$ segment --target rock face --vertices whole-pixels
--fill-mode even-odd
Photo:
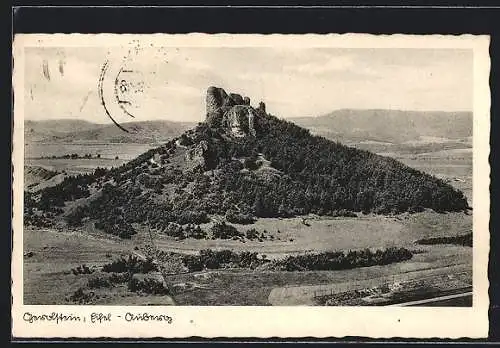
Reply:
[[[256,132],[254,125],[255,123],[255,118],[262,110],[253,108],[250,104],[250,98],[234,93],[227,94],[222,88],[212,87],[208,87],[206,99],[207,123],[215,127],[224,127],[232,136],[241,137],[248,135],[255,136]],[[264,104],[261,101],[259,108]],[[263,109],[265,113],[265,105]]]
[[[238,137],[242,137],[248,134],[254,136],[256,135],[254,124],[254,111],[252,107],[247,105],[235,105],[225,113],[223,117],[222,126],[230,131],[234,136]]]
[[[259,104],[258,109],[257,109],[259,112],[266,113],[266,107],[265,103],[261,101]]]
[[[234,93],[230,93],[229,96],[232,101],[234,104],[235,105],[240,105],[244,104],[244,100],[242,96],[238,94]]]
[[[209,87],[207,91],[206,100],[207,123],[214,124],[217,122],[220,122],[223,114],[222,108],[227,107],[230,101],[229,97],[225,91],[221,88],[213,87]]]
[[[193,148],[186,152],[185,157],[186,161],[190,164],[188,165],[193,169],[198,167],[205,168],[207,164],[207,158],[206,160],[208,149],[208,143],[203,139],[197,146]]]

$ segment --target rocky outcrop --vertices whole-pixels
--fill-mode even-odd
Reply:
[[[207,162],[208,144],[206,140],[202,140],[197,146],[187,151],[185,155],[185,160],[189,163],[189,167],[192,169],[199,167],[206,168]]]
[[[222,126],[231,132],[234,136],[238,137],[242,137],[246,135],[250,135],[255,136],[256,132],[254,126],[254,121],[255,113],[252,107],[248,105],[235,105],[225,113],[222,122]]]
[[[242,96],[238,94],[234,93],[230,93],[229,96],[229,97],[234,104],[235,105],[242,105],[244,104],[244,100]]]
[[[257,111],[258,111],[265,114],[266,112],[266,107],[265,103],[261,101],[259,104],[259,105],[257,109]]]
[[[214,127],[223,127],[233,135],[237,137],[242,137],[247,135],[256,136],[255,122],[255,118],[261,111],[256,110],[251,106],[249,97],[243,97],[239,94],[233,93],[228,94],[221,88],[213,87],[208,87],[206,99],[207,123]],[[265,113],[265,104],[263,109]],[[263,105],[262,101],[259,106]]]
[[[216,125],[215,124],[221,121],[223,115],[223,111],[222,109],[228,106],[232,106],[232,104],[228,105],[231,101],[229,97],[225,91],[221,88],[213,87],[213,86],[208,88],[206,98],[206,103],[207,123]]]
[[[254,109],[250,109],[249,108],[247,117],[248,121],[248,133],[253,136],[256,136],[256,131],[254,126],[254,122],[255,114],[253,110]]]

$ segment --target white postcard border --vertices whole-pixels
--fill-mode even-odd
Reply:
[[[13,46],[14,72],[13,199],[12,302],[12,335],[18,338],[71,337],[92,338],[101,337],[124,338],[148,338],[155,337],[180,338],[193,336],[212,337],[329,337],[360,336],[379,338],[403,337],[428,338],[486,337],[488,332],[488,278],[487,274],[489,251],[489,138],[490,102],[489,79],[489,36],[413,35],[327,34],[288,35],[208,34],[194,33],[190,34],[117,35],[113,34],[26,34],[16,35]],[[146,306],[23,306],[23,213],[24,113],[23,105],[24,75],[24,47],[99,46],[134,46],[134,39],[140,39],[142,44],[176,47],[249,47],[253,46],[373,48],[457,48],[472,49],[474,53],[474,107],[473,154],[473,308],[378,307],[318,307],[202,306]],[[110,313],[114,316],[129,313],[165,314],[173,318],[172,323],[160,322],[129,322],[118,320],[94,325],[90,321],[53,323],[45,322],[30,323],[22,318],[27,312],[40,314],[58,312],[77,317],[90,317],[92,312]]]

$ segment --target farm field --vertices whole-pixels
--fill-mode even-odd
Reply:
[[[134,248],[132,241],[127,241],[77,232],[62,232],[51,230],[33,230],[25,229],[24,234],[24,251],[25,257],[23,273],[24,285],[24,304],[73,304],[66,299],[87,282],[91,275],[75,275],[71,273],[71,269],[84,264],[92,268],[97,268],[117,257],[129,254]],[[93,304],[125,304],[129,305],[164,304],[172,304],[172,299],[167,296],[151,296],[145,297],[132,294],[121,287],[117,287],[110,291],[102,292]]]
[[[203,305],[226,304],[237,304],[242,297],[238,296],[232,298],[227,296],[227,287],[233,288],[236,293],[245,293],[245,305],[291,304],[285,299],[277,299],[270,294],[278,288],[294,286],[344,284],[367,280],[370,285],[379,284],[382,277],[399,276],[418,271],[433,272],[455,266],[471,270],[472,258],[472,251],[470,247],[436,245],[428,246],[413,244],[413,238],[408,231],[424,236],[428,233],[425,226],[432,223],[435,213],[428,212],[419,216],[399,222],[393,228],[399,227],[408,238],[400,243],[418,252],[409,261],[383,266],[376,266],[339,271],[274,272],[227,270],[208,271],[210,280],[200,285],[209,285],[210,291],[203,287],[180,293],[173,297],[178,305],[198,304]],[[70,273],[70,268],[85,264],[90,267],[99,267],[123,255],[141,251],[148,242],[147,236],[143,233],[129,241],[114,239],[94,233],[25,230],[25,252],[33,252],[33,256],[25,259],[25,298],[33,304],[49,303],[60,303],[88,280],[88,276],[76,276]],[[312,249],[307,243],[307,238],[303,237],[297,247],[293,241],[285,245],[274,241],[256,242],[252,245],[234,241],[218,245],[219,248],[254,251],[266,255],[271,259],[280,256],[299,253]],[[185,253],[196,253],[201,249],[212,248],[211,243],[197,244],[197,239],[180,242],[161,240],[157,242],[158,248],[165,251],[173,251]],[[112,304],[125,298],[131,303],[135,303],[132,295],[125,290],[117,288],[110,293],[104,293],[97,303],[108,303]],[[343,231],[345,240],[349,240],[348,236],[354,233],[371,236],[357,222],[353,224],[339,219],[347,227]],[[336,232],[320,250],[335,250],[348,248],[348,244],[336,244],[341,232]],[[170,276],[173,283],[199,282],[195,274],[183,274]],[[463,226],[453,226],[451,221],[459,219],[449,215],[449,224],[442,229],[452,235]],[[363,248],[370,244],[370,239],[365,237],[364,242],[351,247]],[[300,301],[301,296],[295,296],[292,302]],[[467,220],[471,216],[464,215],[462,219]],[[320,221],[317,223],[327,223],[332,220]],[[372,245],[377,238],[372,235]],[[145,301],[143,296],[137,296],[140,300]],[[162,301],[172,301],[163,297]],[[466,221],[460,223],[466,225]]]
[[[104,143],[58,144],[41,144],[38,143],[34,144],[25,144],[25,166],[30,167],[40,167],[49,170],[60,172],[65,172],[72,175],[77,174],[93,172],[97,167],[106,168],[117,167],[133,159],[142,153],[150,149],[158,146],[158,144],[146,144],[116,143],[108,144]],[[91,154],[92,158],[88,159],[84,158],[71,159],[57,158],[49,158],[53,156],[60,157],[73,154],[77,154],[81,157],[87,154]]]
[[[68,154],[76,153],[80,155],[83,155],[88,153],[94,156],[98,154],[103,158],[109,159],[113,159],[117,156],[122,159],[126,160],[130,160],[151,148],[158,146],[158,144],[146,144],[124,143],[98,143],[85,142],[81,143],[69,143],[65,144],[57,143],[29,143],[25,144],[25,158],[35,158],[55,156],[59,157]]]
[[[394,153],[382,154],[396,159],[407,165],[416,169],[436,176],[448,182],[453,186],[461,190],[466,196],[472,207],[472,165],[473,157],[471,148],[464,148],[466,149],[443,150],[430,153],[426,153],[415,155],[405,155]]]
[[[458,268],[468,273],[472,268],[472,249],[468,247],[445,245],[416,245],[415,240],[438,236],[453,236],[470,232],[472,228],[472,214],[458,213],[441,214],[429,211],[391,216],[364,215],[359,213],[357,218],[326,218],[310,215],[304,222],[302,218],[280,219],[259,219],[254,225],[237,225],[243,233],[248,229],[266,230],[269,237],[262,242],[246,240],[204,240],[188,239],[180,241],[156,233],[159,250],[193,254],[205,248],[254,251],[266,255],[269,259],[312,251],[340,250],[402,246],[417,251],[411,260],[384,266],[376,266],[338,271],[310,271],[290,272],[234,270],[221,269],[207,272],[170,275],[169,280],[181,289],[170,296],[140,295],[127,291],[126,287],[119,285],[110,289],[96,289],[92,304],[162,305],[280,305],[296,303],[314,304],[310,291],[303,295],[306,287],[346,287],[365,282],[371,287],[382,284],[387,278],[398,279],[406,274],[453,274]],[[24,234],[24,253],[34,253],[24,258],[24,304],[72,304],[66,299],[87,282],[90,275],[73,275],[70,269],[83,264],[96,268],[119,257],[139,251],[149,242],[147,232],[141,231],[130,240],[117,239],[95,231],[65,231],[25,229]],[[70,147],[60,153],[50,153],[50,146],[36,153],[31,149],[31,157],[71,154],[100,153],[101,159],[81,159],[71,160],[26,158],[25,165],[45,167],[49,169],[72,173],[89,171],[98,166],[105,167],[119,165],[147,150],[144,144],[108,144],[100,145],[92,144],[77,151]],[[472,205],[472,153],[467,151],[447,150],[429,154],[387,154],[414,168],[440,177],[464,192]],[[470,305],[467,299],[439,301],[443,305]],[[114,159],[117,153],[120,160]],[[185,284],[193,285],[186,289]]]
[[[269,218],[259,219],[255,224],[243,226],[231,224],[243,232],[251,228],[261,231],[266,230],[269,236],[273,236],[273,240],[267,239],[261,242],[253,240],[199,240],[189,239],[178,241],[173,238],[156,234],[158,248],[163,250],[175,252],[194,253],[203,248],[220,249],[232,249],[238,251],[248,250],[265,254],[271,259],[289,254],[300,254],[306,252],[313,252],[369,248],[381,248],[395,246],[414,247],[416,240],[433,236],[451,236],[468,233],[472,227],[472,216],[461,213],[440,214],[429,211],[415,214],[404,214],[388,217],[360,214],[359,218],[334,218],[312,217],[306,220],[307,226],[302,223],[302,218],[279,219]],[[148,238],[146,233],[141,233],[136,240],[147,244]]]

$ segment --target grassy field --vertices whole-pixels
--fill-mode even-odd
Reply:
[[[90,267],[99,267],[117,258],[130,254],[134,249],[134,242],[126,241],[86,233],[74,232],[60,232],[52,230],[35,230],[25,229],[24,234],[24,252],[25,256],[24,263],[24,304],[72,304],[65,299],[80,288],[85,286],[88,280],[92,275],[73,275],[71,269],[84,264]],[[129,292],[122,287],[117,287],[109,291],[98,291],[100,297],[93,303],[98,304],[126,304],[130,305],[159,304],[171,304],[172,300],[167,296],[151,296],[143,297]],[[27,257],[27,253],[32,253],[32,257]]]
[[[53,156],[60,157],[69,154],[75,153],[81,156],[88,154],[95,156],[99,154],[103,159],[113,159],[117,156],[122,159],[126,160],[130,160],[136,157],[142,153],[159,145],[151,144],[117,143],[84,143],[71,143],[67,144],[55,143],[29,143],[25,145],[25,158],[31,158],[49,157]]]
[[[331,218],[311,217],[306,220],[307,225],[302,224],[302,218],[279,219],[271,218],[259,219],[255,224],[243,226],[232,224],[242,231],[254,228],[260,232],[266,230],[268,236],[273,236],[274,240],[266,239],[261,242],[254,240],[202,240],[188,239],[179,241],[161,234],[156,233],[157,245],[161,250],[176,252],[194,253],[203,248],[219,249],[248,250],[267,255],[270,259],[282,256],[286,254],[296,254],[305,252],[370,248],[381,248],[393,246],[413,246],[416,240],[433,236],[452,236],[469,232],[472,227],[472,216],[461,213],[440,214],[430,211],[419,213],[386,217],[374,215],[361,215],[357,218]],[[148,243],[148,235],[143,231],[135,238],[143,243]]]
[[[97,167],[108,168],[119,166],[135,158],[142,153],[159,145],[157,144],[101,144],[97,143],[65,144],[50,144],[25,144],[25,166],[34,167],[39,167],[58,172],[65,172],[69,174],[73,174],[88,173],[94,171]],[[87,154],[91,154],[92,158],[88,159],[82,158],[73,159],[55,158],[44,158],[53,156],[60,157],[77,153],[81,157]],[[98,154],[101,158],[96,158]]]
[[[410,261],[383,266],[377,266],[340,271],[294,272],[273,272],[233,270],[220,270],[202,273],[171,275],[169,281],[183,289],[183,284],[197,284],[189,289],[176,291],[172,296],[141,296],[130,292],[122,286],[95,291],[99,297],[94,299],[94,304],[169,304],[188,305],[261,305],[282,304],[287,301],[298,301],[299,295],[294,299],[283,300],[284,296],[270,297],[271,293],[299,293],[303,290],[280,290],[294,287],[327,286],[371,280],[373,284],[385,277],[395,277],[412,272],[453,272],[453,267],[472,270],[472,248],[447,245],[420,246],[414,243],[417,239],[441,236],[452,236],[469,232],[472,228],[472,214],[458,213],[441,214],[429,211],[420,213],[391,216],[359,215],[359,218],[322,218],[313,216],[307,217],[307,226],[301,218],[283,219],[261,219],[253,225],[237,226],[242,231],[251,228],[264,231],[275,240],[267,239],[263,241],[215,240],[204,241],[191,239],[179,241],[163,236],[158,236],[157,246],[163,250],[191,253],[196,253],[203,248],[243,250],[255,251],[271,258],[310,251],[370,248],[393,246],[405,246],[419,251]],[[71,268],[84,264],[98,267],[120,256],[134,252],[135,247],[141,248],[150,241],[144,230],[128,241],[113,238],[94,231],[79,232],[25,229],[24,234],[24,252],[33,254],[24,258],[24,304],[68,304],[67,297],[86,284],[89,275],[72,275]],[[89,171],[98,166],[111,166],[118,165],[146,150],[148,145],[115,144],[95,145],[89,147],[61,148],[57,154],[50,145],[38,150],[27,149],[27,157],[62,155],[69,153],[101,153],[101,159],[56,160],[26,159],[26,165],[40,166],[55,170],[72,172]],[[472,155],[470,151],[447,150],[433,153],[411,154],[387,154],[417,169],[439,176],[464,192],[472,205]],[[454,305],[456,301],[442,301],[443,305]],[[464,305],[468,299],[461,299]],[[115,160],[116,154],[121,159]]]
[[[223,270],[211,272],[210,281],[200,285],[209,285],[209,289],[199,288],[174,295],[175,302],[180,305],[196,304],[203,305],[225,304],[264,305],[289,303],[290,295],[282,295],[285,299],[269,302],[269,297],[274,288],[312,285],[353,282],[384,277],[422,270],[436,270],[456,265],[462,265],[467,269],[471,269],[472,257],[471,248],[465,247],[436,245],[430,246],[414,245],[415,236],[438,235],[453,235],[466,225],[470,216],[462,215],[462,221],[454,214],[440,214],[428,212],[391,222],[389,227],[381,230],[399,234],[399,239],[391,240],[390,245],[404,245],[418,251],[411,260],[395,264],[340,271],[290,272],[229,271]],[[33,256],[24,260],[25,301],[30,304],[65,303],[64,299],[86,283],[88,276],[74,276],[69,269],[82,264],[98,267],[120,256],[135,252],[134,247],[142,248],[150,242],[146,235],[142,234],[129,241],[114,239],[96,233],[40,231],[26,229],[24,236],[25,252],[33,252]],[[216,247],[237,250],[253,250],[270,258],[312,250],[334,250],[379,245],[376,241],[383,237],[371,230],[366,230],[366,226],[378,226],[381,217],[366,217],[361,220],[352,219],[316,220],[305,233],[301,227],[291,232],[299,242],[275,242],[268,240],[264,242],[210,241],[186,240],[182,242],[162,239],[156,243],[161,250],[196,253],[199,249],[213,247],[212,242],[219,243]],[[134,296],[124,289],[117,289],[103,294],[98,303],[116,303],[126,301],[131,304],[138,300],[145,301],[144,297]],[[200,282],[195,274],[171,276],[172,283]],[[333,221],[337,222],[335,232],[328,238],[328,227],[322,230],[320,243],[315,236],[315,226],[329,226]],[[292,225],[297,224],[296,218],[279,222]],[[295,296],[292,302],[301,300],[301,296]],[[162,297],[163,303],[171,301]],[[265,227],[270,221],[263,221]]]

